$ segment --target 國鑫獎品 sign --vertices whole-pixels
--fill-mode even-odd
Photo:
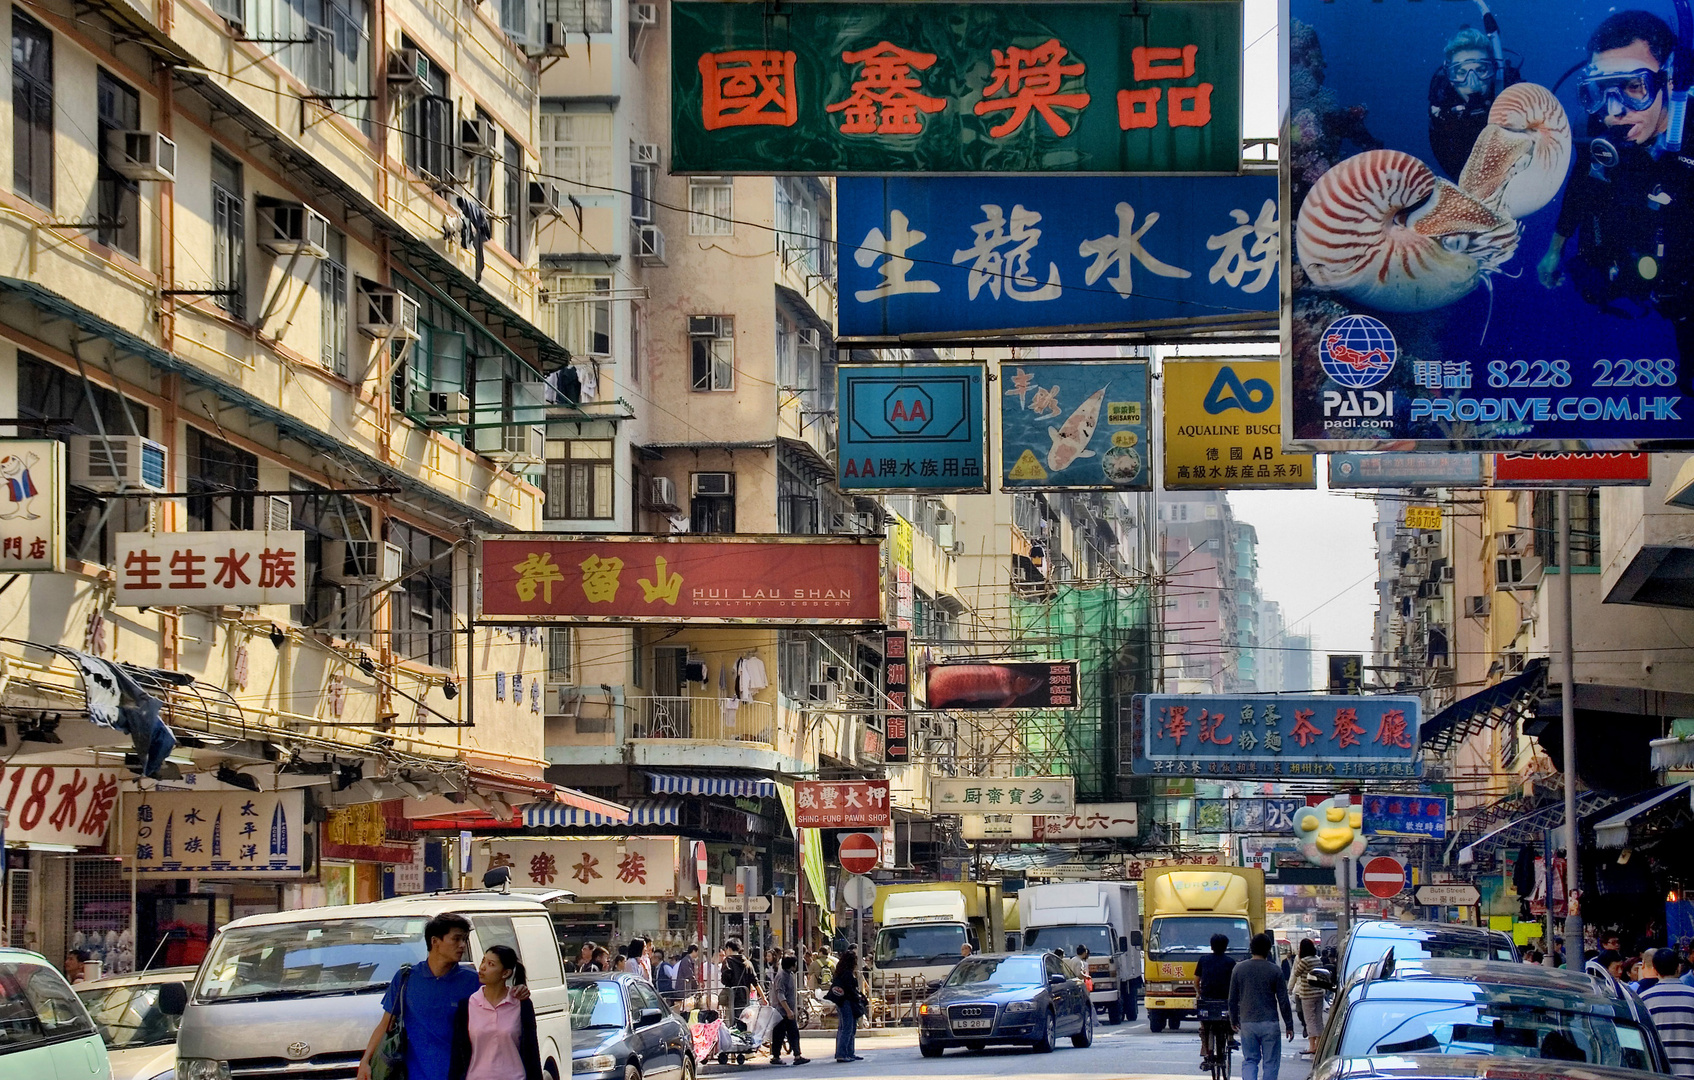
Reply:
[[[670,5],[672,172],[710,174],[985,173],[1234,173],[1239,170],[1241,5],[1237,0],[1164,0],[1129,10],[1119,3],[826,3],[801,0],[774,8],[764,3],[677,2]]]
[[[1280,778],[1415,777],[1423,772],[1419,748],[1420,702],[1415,696],[1285,695],[1276,696],[1195,694],[1191,695],[1137,695],[1132,703],[1132,771],[1155,774]]]
[[[807,537],[803,539],[744,538],[731,536],[561,537],[554,533],[484,539],[479,543],[482,582],[479,621],[496,623],[656,621],[670,623],[873,623],[881,621],[880,543],[845,537]]]

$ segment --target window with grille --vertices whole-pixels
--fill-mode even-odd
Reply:
[[[213,288],[217,291],[213,299],[218,306],[236,318],[245,318],[246,267],[245,218],[242,166],[231,157],[214,150],[212,161]]]
[[[403,148],[407,166],[418,174],[439,181],[449,180],[452,170],[452,156],[455,151],[453,126],[456,118],[454,105],[449,96],[449,82],[445,71],[426,54],[420,53],[420,63],[426,70],[424,93],[409,102],[403,110],[401,123]],[[416,48],[409,39],[402,38],[402,47]]]
[[[348,276],[346,265],[346,237],[339,230],[329,229],[328,234],[328,256],[320,262],[319,273],[322,363],[326,369],[344,378],[349,376],[349,317]]]
[[[611,440],[576,439],[572,440],[547,440],[546,445],[546,484],[543,514],[548,520],[604,520],[614,517],[614,489],[613,444]]]
[[[372,539],[369,510],[350,497],[331,492],[297,476],[290,476],[292,528],[304,533],[305,541],[303,552],[306,604],[291,607],[291,617],[298,625],[319,627],[331,633],[368,628],[370,600],[365,590],[347,588],[329,580],[322,574],[325,541],[368,541]]]
[[[689,316],[688,322],[693,390],[701,392],[725,391],[734,390],[734,331],[733,316]]]
[[[656,164],[648,162],[631,161],[630,205],[630,216],[633,221],[650,224],[653,220],[654,198],[658,172]]]
[[[557,340],[575,355],[592,355],[607,356],[611,354],[611,303],[609,296],[613,287],[612,278],[570,273],[554,278],[553,297]]]
[[[402,549],[402,571],[406,576],[391,596],[390,603],[394,651],[406,659],[420,661],[442,668],[451,668],[453,656],[453,561],[450,542],[400,522],[392,522],[389,539]]]
[[[609,112],[549,111],[544,107],[538,118],[541,167],[547,178],[569,185],[591,185],[590,190],[603,191],[613,186],[613,159],[612,116]]]
[[[547,21],[563,22],[567,31],[578,33],[610,33],[613,28],[613,0],[544,0]]]
[[[12,20],[12,79],[14,134],[14,188],[17,193],[50,210],[53,199],[53,110],[54,104],[52,36],[42,25],[15,8]]]
[[[1596,567],[1600,565],[1599,493],[1596,488],[1583,492],[1573,492],[1570,497],[1572,562],[1575,567]],[[1560,566],[1559,535],[1557,516],[1558,492],[1533,492],[1532,515],[1534,552],[1541,557],[1543,565],[1550,568]]]
[[[690,235],[709,236],[733,236],[733,184],[728,181],[691,180],[688,187],[689,201],[688,231]]]
[[[549,629],[547,681],[552,682],[569,682],[572,678],[572,642],[570,629],[566,627],[554,627]]]
[[[139,207],[139,183],[123,176],[111,168],[103,152],[97,155],[98,223],[96,230],[96,241],[138,259],[140,230]],[[108,133],[115,130],[135,130],[140,128],[140,100],[138,92],[103,69],[98,69],[97,76],[98,146],[107,146]]]

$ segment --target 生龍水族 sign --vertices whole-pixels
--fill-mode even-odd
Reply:
[[[1419,753],[1420,702],[1416,697],[1363,695],[1282,695],[1272,698],[1244,695],[1137,695],[1132,707],[1132,769],[1137,773],[1276,778],[1414,777],[1422,774]]]
[[[1293,127],[1283,163],[1292,293],[1283,335],[1290,444],[1308,449],[1569,450],[1619,450],[1694,436],[1694,141],[1670,97],[1683,78],[1686,2],[1655,0],[1609,5],[1578,0],[1501,0],[1485,7],[1480,29],[1473,5],[1394,0],[1289,0],[1282,113]]]
[[[1238,0],[1161,0],[1134,8],[1109,2],[961,3],[691,2],[670,5],[672,172],[712,174],[983,173],[1235,173],[1239,166],[1242,7]]]
[[[841,365],[838,369],[839,442],[837,476],[841,491],[987,492],[988,486],[984,445],[984,364],[875,365]]]

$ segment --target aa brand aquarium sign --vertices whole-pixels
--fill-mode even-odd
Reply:
[[[837,237],[841,251],[840,336],[863,340],[956,336],[981,338],[1020,331],[1162,325],[1172,334],[1248,323],[1267,326],[1279,302],[1280,224],[1274,175],[1196,178],[989,177],[961,178],[845,178],[837,185]]]
[[[1005,363],[1000,371],[1002,489],[1034,490],[1107,489],[1144,491],[1151,488],[1148,392],[1148,370],[1146,364],[1067,362]]]
[[[980,364],[936,364],[932,365],[843,365],[838,368],[838,394],[840,417],[838,484],[843,491],[987,492],[988,478],[985,470],[983,392],[985,367]]]
[[[1670,105],[1673,44],[1694,37],[1694,25],[1680,26],[1672,0],[1645,0],[1615,8],[1572,0],[1498,0],[1486,25],[1469,5],[1393,0],[1289,0],[1286,108],[1291,121],[1288,202],[1292,303],[1282,342],[1290,371],[1286,410],[1292,444],[1314,449],[1417,443],[1428,449],[1626,449],[1650,440],[1694,438],[1694,151]]]

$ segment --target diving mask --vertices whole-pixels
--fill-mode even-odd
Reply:
[[[1489,59],[1469,59],[1445,64],[1445,73],[1448,80],[1456,87],[1470,85],[1480,86],[1491,82],[1495,77],[1498,67],[1497,61]]]
[[[1610,111],[1614,101],[1622,112],[1641,112],[1651,107],[1668,82],[1668,72],[1642,68],[1631,71],[1601,73],[1587,67],[1578,83],[1579,99],[1584,109],[1593,116]]]

